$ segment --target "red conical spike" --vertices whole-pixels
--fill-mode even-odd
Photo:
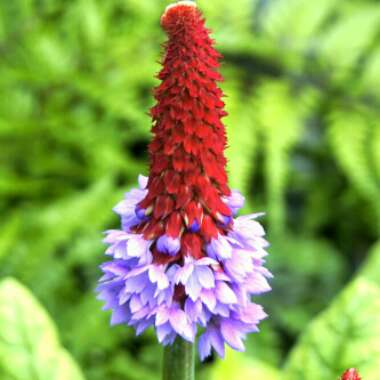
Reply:
[[[151,235],[157,233],[157,227],[153,228],[148,224],[163,224],[165,232],[171,236],[177,237],[190,227],[191,233],[186,233],[182,238],[183,248],[181,252],[198,258],[202,256],[201,247],[219,232],[224,233],[218,219],[222,215],[230,216],[231,212],[222,200],[222,196],[230,195],[225,168],[226,164],[224,153],[226,142],[225,128],[221,120],[226,114],[224,110],[223,94],[217,84],[222,78],[218,71],[220,54],[215,50],[202,16],[194,2],[182,1],[168,7],[161,19],[161,25],[169,37],[165,45],[165,55],[163,61],[163,67],[157,77],[162,81],[153,93],[157,103],[151,110],[153,139],[149,146],[150,162],[150,171],[147,197],[138,205],[143,208],[153,205],[153,218],[143,222],[147,225],[143,229]]]

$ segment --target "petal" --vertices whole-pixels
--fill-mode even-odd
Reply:
[[[196,301],[198,298],[202,289],[202,287],[194,273],[189,277],[189,278],[185,285],[185,291],[188,296],[194,301]]]
[[[125,200],[120,201],[113,209],[113,211],[120,215],[125,215],[134,213],[134,210],[135,204],[131,202],[124,199]]]
[[[227,204],[230,208],[233,214],[236,214],[238,210],[244,206],[245,199],[244,197],[239,191],[235,190],[231,190],[231,194],[230,196],[225,198]]]
[[[220,325],[221,327],[221,333],[225,341],[234,349],[240,351],[244,351],[245,349],[244,344],[241,338],[241,333],[238,328],[238,325],[235,323],[226,319],[223,319]]]
[[[249,324],[258,324],[259,322],[267,317],[267,315],[264,311],[263,307],[260,305],[252,303],[249,303],[246,307],[241,310],[240,309],[239,318],[242,322]]]
[[[165,234],[161,236],[157,239],[156,246],[159,252],[164,253],[165,253],[171,256],[175,256],[178,252],[181,246],[181,243],[179,238],[174,238]]]
[[[225,354],[224,343],[223,339],[220,333],[216,328],[212,328],[211,330],[210,328],[210,339],[212,346],[220,357],[223,358]]]
[[[203,288],[209,289],[214,287],[215,285],[215,280],[213,272],[209,267],[205,266],[196,266],[195,269],[195,274],[197,277],[199,282]]]
[[[201,265],[211,265],[209,266],[215,265],[219,265],[218,261],[215,260],[209,257],[204,257],[196,261],[196,265],[200,266]]]
[[[203,289],[200,297],[201,301],[207,306],[210,311],[213,311],[216,305],[216,296],[214,292],[214,290],[207,289]]]
[[[125,282],[125,290],[130,293],[140,293],[147,285],[148,280],[147,276],[144,274],[134,277],[128,278]]]
[[[231,257],[232,253],[232,248],[227,238],[222,235],[218,235],[218,239],[211,239],[211,240],[210,244],[208,244],[206,249],[209,256],[213,258],[217,258],[221,260],[227,259]]]
[[[148,319],[141,322],[136,326],[136,336],[138,336],[139,335],[149,327],[152,325],[152,319]]]
[[[103,271],[104,272],[108,272],[116,276],[122,277],[123,276],[127,275],[130,270],[125,264],[125,261],[113,260],[114,261],[109,261],[104,263],[100,266]]]
[[[164,339],[170,334],[173,332],[172,326],[168,323],[167,323],[157,326],[156,330],[158,341],[161,343],[163,343]]]
[[[139,295],[133,295],[130,300],[129,306],[132,313],[135,313],[140,310],[143,306],[141,302],[140,297]]]
[[[177,335],[173,329],[163,340],[162,342],[161,342],[163,346],[172,345],[174,342],[177,336]]]
[[[175,331],[180,334],[186,329],[187,325],[187,321],[186,314],[181,309],[177,308],[172,308],[169,313],[169,319],[172,326]]]
[[[114,325],[128,322],[129,318],[130,318],[130,314],[127,307],[125,306],[117,306],[119,307],[115,307],[112,312],[111,323],[112,327]]]
[[[237,303],[237,298],[235,294],[229,286],[224,282],[222,282],[218,281],[216,287],[216,296],[218,300],[222,303],[227,304],[232,304]]]
[[[207,331],[201,335],[199,339],[198,345],[198,349],[200,360],[202,361],[211,354],[211,344],[209,334]]]
[[[154,296],[154,293],[156,289],[156,287],[154,284],[150,284],[148,283],[144,289],[140,294],[141,301],[144,305],[150,301],[151,301]]]
[[[183,267],[178,270],[175,276],[175,283],[177,284],[181,283],[185,285],[186,284],[194,269],[194,265],[192,264],[185,264]]]
[[[191,321],[196,322],[202,312],[202,304],[199,300],[195,302],[193,301],[189,298],[187,298],[186,302],[185,300],[185,305],[184,309],[186,314],[190,319]]]
[[[127,243],[127,248],[128,256],[131,257],[140,257],[145,255],[150,245],[150,242],[141,237],[141,235],[132,235],[134,236],[130,238]]]
[[[167,288],[169,285],[169,281],[167,277],[164,272],[164,267],[153,264],[152,264],[149,269],[149,278],[152,283],[156,283],[159,290],[160,289],[161,290]]]
[[[253,264],[252,259],[249,254],[242,250],[238,249],[234,249],[231,259],[226,260],[224,263],[224,267],[226,271],[235,281],[240,282],[244,280],[248,273],[253,272],[254,268]]]
[[[138,181],[140,189],[146,189],[148,182],[148,177],[144,176],[140,174],[138,177]]]
[[[114,255],[112,256],[116,259],[125,259],[125,260],[129,258],[128,255],[127,245],[125,241],[119,241],[107,249],[106,253],[109,254]]]
[[[167,308],[165,307],[160,307],[157,311],[155,322],[156,326],[159,326],[165,323],[169,320],[169,313]]]
[[[169,319],[170,323],[174,330],[185,339],[191,341],[194,339],[194,332],[190,324],[184,311],[178,308],[173,308],[170,310]]]
[[[224,317],[229,317],[230,315],[230,309],[229,305],[228,305],[218,302],[215,307],[213,312],[216,316],[217,315]]]
[[[257,273],[252,273],[247,279],[247,285],[244,287],[252,294],[259,294],[270,291],[272,289],[271,288],[268,282],[264,276],[259,273],[255,272]]]

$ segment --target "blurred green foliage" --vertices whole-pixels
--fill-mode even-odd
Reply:
[[[137,173],[147,174],[146,144],[149,140],[150,120],[147,111],[153,103],[151,88],[158,83],[154,76],[159,69],[160,45],[166,38],[159,26],[160,15],[169,1],[159,0],[1,0],[0,5],[0,211],[0,277],[12,276],[29,288],[33,296],[12,280],[4,280],[0,286],[0,298],[6,307],[0,310],[0,337],[8,328],[16,334],[19,328],[6,313],[31,315],[42,313],[42,328],[52,334],[52,345],[62,352],[51,322],[33,298],[38,299],[54,320],[62,342],[79,364],[88,380],[122,380],[157,379],[159,348],[151,331],[136,339],[132,330],[124,327],[108,328],[109,315],[101,311],[93,292],[99,273],[97,267],[103,260],[102,231],[119,223],[111,208],[128,188],[135,185]],[[272,293],[262,298],[270,317],[262,326],[262,333],[249,337],[246,357],[233,356],[224,363],[211,361],[203,366],[201,377],[222,380],[226,373],[241,373],[241,377],[260,376],[276,378],[278,372],[270,367],[281,367],[288,352],[314,316],[326,307],[365,259],[370,248],[380,236],[380,3],[369,0],[237,0],[229,2],[198,0],[219,48],[225,57],[222,67],[226,91],[229,171],[231,185],[244,193],[249,201],[245,211],[266,211],[265,220],[271,242],[269,265],[275,276]],[[372,281],[358,279],[308,328],[284,369],[290,380],[326,379],[351,362],[338,348],[355,338],[350,331],[343,343],[337,337],[345,317],[362,308],[357,320],[378,312],[376,273],[380,273],[380,255],[373,254],[369,265]],[[1,341],[1,369],[10,358],[25,364],[31,360],[37,367],[44,358],[38,347],[21,348],[17,355],[6,339]],[[357,349],[364,356],[371,352],[371,339],[359,330],[361,344],[368,344],[368,350]],[[32,378],[20,372],[1,379],[28,380]],[[17,322],[33,330],[33,320],[27,319]],[[376,379],[363,364],[367,380]],[[67,371],[78,371],[74,364],[65,364]],[[321,366],[315,353],[327,360]],[[380,333],[375,328],[371,333],[378,338]],[[78,373],[61,379],[75,379]],[[35,379],[54,378],[48,374]]]
[[[335,379],[346,369],[352,367],[359,368],[363,379],[373,380],[378,379],[380,359],[380,348],[378,342],[380,334],[380,279],[378,266],[367,266],[333,303],[330,307],[311,323],[290,355],[284,372],[286,380],[301,380],[305,379],[316,380],[324,378]],[[380,243],[371,252],[371,261],[379,261],[380,255]]]

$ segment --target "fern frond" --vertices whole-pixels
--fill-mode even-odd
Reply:
[[[380,28],[380,6],[374,5],[375,6],[362,7],[348,15],[344,16],[330,27],[325,34],[321,37],[319,53],[322,55],[321,60],[330,68],[334,70],[334,74],[340,77],[344,76],[348,70],[352,69],[362,55],[371,44]]]
[[[380,48],[373,51],[364,67],[361,79],[360,84],[361,89],[380,98]]]
[[[99,231],[110,217],[109,210],[121,196],[112,190],[112,182],[110,178],[103,178],[94,184],[85,192],[74,194],[43,208],[36,207],[28,211],[20,227],[20,235],[24,238],[18,243],[14,244],[13,254],[8,256],[3,267],[22,277],[27,284],[35,284],[35,290],[42,284],[42,277],[39,273],[45,271],[44,266],[47,262],[56,260],[55,254],[59,248],[71,243],[77,233],[82,234],[89,231]]]
[[[255,125],[252,113],[252,104],[250,104],[250,96],[247,95],[248,101],[241,99],[240,92],[237,87],[237,84],[233,85],[229,84],[228,87],[224,86],[224,90],[227,95],[226,100],[226,109],[229,115],[226,117],[225,122],[227,128],[228,144],[228,148],[226,154],[228,161],[228,170],[229,182],[232,188],[238,189],[247,196],[249,193],[248,185],[250,180],[253,176],[254,166],[254,159],[256,151],[257,139],[256,135],[257,131]]]
[[[378,188],[380,188],[380,122],[377,120],[375,120],[374,130],[373,131],[371,143],[372,159],[373,164],[375,169],[377,178]],[[380,203],[380,198],[379,201]]]
[[[365,198],[371,202],[378,213],[377,217],[380,217],[380,189],[375,176],[370,167],[369,163],[370,147],[369,149],[370,125],[363,114],[355,110],[344,111],[342,110],[335,110],[329,115],[328,138],[332,148],[332,152],[335,156],[339,165],[349,180],[354,186]]]
[[[94,0],[80,0],[77,4],[77,8],[76,13],[80,19],[79,29],[80,29],[86,41],[90,47],[96,47],[103,42],[106,36],[106,18],[104,12],[99,3]]]
[[[307,90],[297,95],[293,94],[289,83],[285,81],[273,81],[266,82],[257,89],[255,100],[255,109],[257,121],[260,131],[264,135],[265,165],[265,171],[268,201],[269,210],[268,211],[270,224],[272,231],[280,231],[284,228],[285,222],[285,215],[284,196],[289,165],[289,152],[299,140],[302,134],[304,125],[303,122],[308,112],[312,109],[315,99],[315,93]]]
[[[209,20],[209,24],[212,25],[216,40],[220,43],[222,42],[219,38],[219,34],[222,29],[219,26],[223,25],[223,32],[220,37],[237,40],[242,33],[249,31],[251,23],[251,18],[252,14],[249,10],[253,10],[253,3],[258,1],[246,0],[237,0],[233,2],[220,2],[216,8],[214,3],[206,0],[199,0],[198,2],[201,9],[210,15]]]
[[[262,19],[261,23],[264,33],[273,38],[286,44],[305,45],[310,37],[314,34],[334,9],[339,1],[335,0],[322,0],[318,1],[298,0],[282,0],[270,2]]]

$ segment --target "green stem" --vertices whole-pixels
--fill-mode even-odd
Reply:
[[[164,348],[163,363],[163,380],[194,380],[194,345],[178,337],[177,337],[173,345],[169,345]]]

